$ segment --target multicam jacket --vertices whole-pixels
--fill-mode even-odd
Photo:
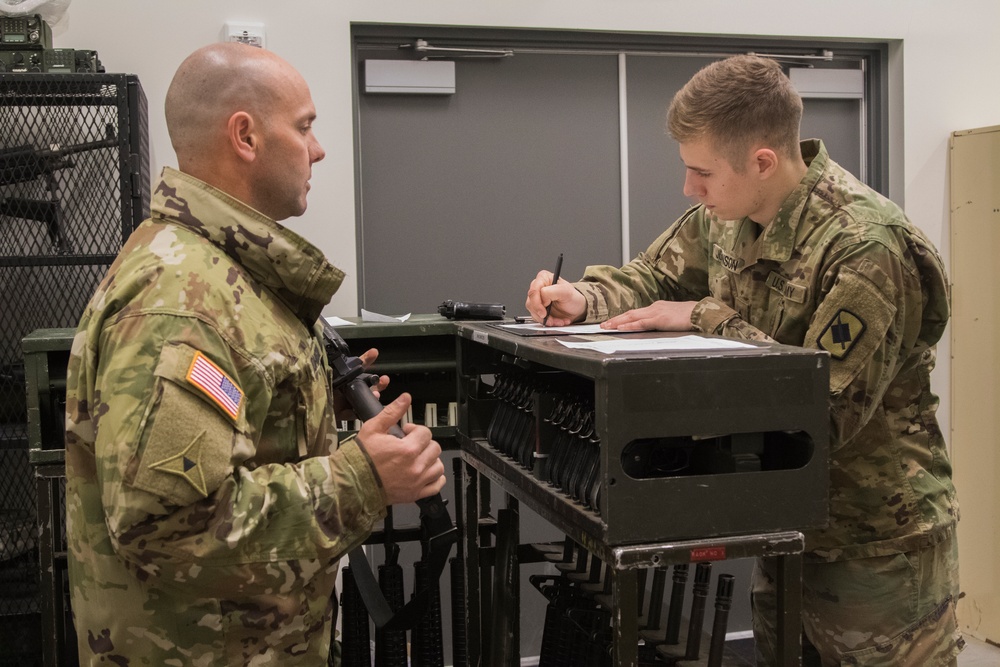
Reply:
[[[832,162],[821,142],[813,140],[801,144],[809,170],[770,223],[763,227],[750,220],[720,220],[700,206],[689,210],[644,252],[623,268],[590,266],[577,287],[588,300],[587,322],[600,321],[659,300],[697,300],[691,321],[695,330],[731,337],[823,349],[830,353],[831,438],[830,524],[827,528],[806,533],[806,547],[811,557],[834,560],[901,552],[939,540],[956,521],[958,510],[945,444],[936,419],[938,399],[930,390],[930,373],[935,361],[935,345],[941,337],[950,314],[949,289],[941,258],[926,237],[908,222],[901,210]]]
[[[190,176],[166,168],[152,198],[152,216],[133,233],[86,309],[74,340],[67,379],[67,533],[72,607],[83,665],[326,665],[334,610],[331,601],[339,556],[360,543],[385,513],[386,500],[366,454],[351,441],[338,448],[322,341],[313,324],[344,276],[310,243],[254,210]]]

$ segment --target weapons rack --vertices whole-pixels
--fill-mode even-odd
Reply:
[[[0,466],[4,471],[0,488],[0,658],[22,659],[38,650],[50,651],[63,642],[52,637],[53,626],[38,632],[40,612],[36,491],[29,457],[25,367],[22,360],[22,338],[38,328],[75,327],[84,306],[130,232],[148,215],[150,194],[145,97],[135,75],[83,73],[22,73],[0,72],[0,242],[0,378]],[[60,478],[49,478],[46,493],[58,500],[51,507],[58,521],[63,487]]]
[[[636,614],[618,614],[615,626],[615,665],[643,665],[635,637],[649,638],[660,604],[643,597],[649,572],[654,582],[663,579],[669,565],[765,555],[778,557],[783,578],[780,618],[784,664],[792,664],[799,651],[799,585],[803,537],[794,527],[808,525],[825,512],[825,483],[825,448],[817,447],[813,463],[786,474],[801,476],[789,492],[797,495],[793,518],[781,511],[789,502],[774,492],[766,522],[749,533],[735,534],[734,523],[723,525],[721,534],[681,537],[676,534],[639,532],[636,522],[617,521],[611,534],[597,516],[581,512],[574,502],[543,489],[532,473],[484,442],[483,409],[494,399],[478,400],[469,386],[470,364],[499,353],[480,343],[485,325],[449,321],[437,315],[416,315],[404,324],[361,323],[337,328],[356,355],[373,346],[381,350],[374,371],[393,378],[383,402],[407,390],[414,396],[414,422],[424,423],[424,404],[437,403],[440,425],[429,425],[453,465],[453,483],[445,486],[446,498],[454,488],[452,512],[460,531],[459,553],[452,560],[451,577],[442,577],[441,597],[450,602],[451,661],[415,660],[420,651],[440,655],[440,646],[421,646],[426,637],[440,637],[442,615],[434,610],[438,627],[420,630],[421,641],[410,640],[410,664],[453,664],[516,665],[520,647],[518,629],[522,613],[517,594],[497,596],[495,590],[517,591],[522,564],[548,562],[561,573],[595,589],[594,599],[611,609],[636,609]],[[32,462],[37,465],[41,557],[53,557],[58,565],[63,536],[62,496],[49,494],[61,490],[65,364],[74,332],[66,329],[35,332],[25,340]],[[805,378],[806,385],[788,381],[805,373],[795,362],[809,355],[795,350],[780,356],[789,361],[784,380],[797,397],[785,412],[823,443],[827,424],[810,403],[809,394],[825,397],[825,365],[816,366],[814,356],[807,360],[816,371]],[[372,561],[383,564],[382,546],[399,545],[399,564],[415,561],[420,537],[415,506],[401,506],[387,526],[373,533],[365,543],[374,547]],[[345,578],[341,596],[345,665],[370,665],[368,618]],[[566,534],[564,543],[522,544],[521,505]],[[58,635],[59,604],[64,604],[57,566],[46,580],[47,631]],[[458,401],[458,426],[449,426],[441,416],[449,402]],[[490,495],[496,484],[506,501],[492,516]],[[405,631],[399,641],[404,651],[398,663],[385,658],[379,665],[405,664]],[[524,354],[523,339],[517,341],[517,354]],[[47,524],[42,517],[50,508],[53,512]],[[677,498],[662,499],[665,507]],[[681,667],[702,663],[680,662]]]
[[[581,602],[546,615],[540,667],[580,664],[625,667],[649,664],[705,665],[703,622],[712,561],[752,557],[776,557],[778,573],[779,665],[800,664],[802,530],[823,525],[827,516],[828,452],[828,363],[822,354],[788,346],[753,344],[750,349],[602,354],[565,348],[553,336],[522,337],[491,324],[463,323],[458,326],[459,420],[463,491],[459,509],[465,571],[468,663],[510,667],[519,665],[520,564],[550,562],[561,576],[529,580],[554,605],[561,591]],[[680,608],[672,595],[666,629],[659,626],[667,569],[674,565],[675,584],[690,563],[695,584],[686,646],[679,645]],[[522,544],[518,535],[522,504],[567,536],[562,543]],[[716,614],[707,664],[720,665],[726,622]],[[721,579],[715,609],[728,611],[733,581]],[[557,430],[562,404],[588,417]],[[492,512],[490,483],[501,488],[506,505]],[[550,619],[560,638],[558,650],[550,652]],[[557,622],[570,614],[568,641]],[[648,600],[645,596],[649,574],[653,578]]]
[[[609,546],[555,518],[553,523],[568,534],[564,543],[521,544],[519,540],[519,513],[521,503],[544,517],[555,517],[531,493],[510,480],[519,473],[510,469],[499,472],[492,457],[463,452],[461,516],[466,595],[466,651],[470,664],[510,667],[519,666],[520,564],[550,562],[560,573],[589,592],[583,594],[607,615],[610,635],[602,645],[599,635],[607,630],[597,625],[575,631],[576,636],[602,652],[610,645],[610,653],[586,664],[637,667],[648,664],[688,666],[706,665],[708,637],[701,634],[709,583],[695,580],[691,611],[686,637],[680,630],[682,608],[671,606],[667,622],[661,624],[667,568],[674,565],[674,582],[680,565],[697,564],[700,568],[711,561],[755,557],[777,558],[778,584],[778,667],[794,667],[801,663],[801,574],[804,537],[799,531],[781,531],[717,538],[669,541],[637,545]],[[504,488],[505,506],[491,514],[489,487],[491,481]],[[541,665],[579,664],[574,662],[546,661],[547,639],[543,639]],[[724,622],[721,636],[714,627],[710,644],[725,641]],[[647,575],[652,572],[651,594],[646,598]],[[716,594],[717,610],[722,595]],[[551,620],[546,616],[546,633]]]

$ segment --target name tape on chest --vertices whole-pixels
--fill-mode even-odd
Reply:
[[[737,272],[741,270],[745,264],[745,260],[730,254],[720,246],[714,243],[713,248],[712,256],[715,261],[719,263],[727,270],[731,272]]]
[[[850,351],[861,337],[866,328],[865,322],[853,313],[845,309],[841,309],[834,316],[823,331],[818,340],[819,347],[830,353],[832,357],[839,360],[845,358]]]
[[[244,394],[240,387],[217,365],[199,351],[195,355],[189,368],[186,378],[190,384],[196,387],[233,419],[237,419],[244,399]]]

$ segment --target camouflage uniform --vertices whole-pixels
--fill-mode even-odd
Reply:
[[[322,339],[314,323],[344,277],[316,248],[291,231],[199,180],[167,168],[154,192],[151,217],[133,233],[88,306],[74,339],[67,383],[67,531],[71,593],[82,664],[155,665],[326,665],[335,608],[331,603],[339,557],[362,541],[385,514],[386,499],[367,455],[352,441],[338,447]]]
[[[935,362],[935,345],[941,337],[950,314],[949,289],[941,258],[926,237],[908,222],[901,210],[831,161],[822,143],[814,140],[801,144],[809,170],[766,228],[750,220],[720,220],[701,206],[693,208],[626,267],[589,267],[577,287],[587,300],[587,322],[600,321],[658,300],[697,300],[692,316],[694,330],[731,337],[824,349],[831,354],[831,474],[829,526],[806,533],[807,562],[825,565],[825,572],[838,572],[837,565],[935,549],[949,566],[935,572],[935,597],[915,605],[899,604],[899,619],[887,619],[894,627],[872,627],[873,619],[854,612],[851,620],[860,623],[864,641],[833,642],[838,653],[887,642],[936,613],[941,620],[937,641],[947,655],[956,655],[963,645],[953,617],[957,591],[957,563],[952,556],[958,510],[945,443],[936,420],[937,398],[930,390],[930,372]],[[811,595],[836,595],[836,574],[823,576],[823,590],[810,590],[811,580],[807,571],[804,620],[807,634],[845,632],[832,629],[808,607]],[[916,595],[913,582],[881,577],[885,590],[896,596]],[[844,586],[854,576],[845,565]]]

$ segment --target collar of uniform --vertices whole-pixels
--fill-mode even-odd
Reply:
[[[760,258],[782,262],[789,259],[795,246],[796,233],[806,207],[809,195],[820,180],[827,166],[829,159],[824,144],[818,139],[801,141],[801,152],[809,169],[800,182],[783,203],[778,213],[766,227],[759,241]]]
[[[343,281],[344,273],[327,261],[319,249],[289,229],[222,191],[185,173],[166,166],[151,198],[151,214],[153,218],[171,222],[187,228],[211,241],[281,299],[305,322],[313,323]]]

